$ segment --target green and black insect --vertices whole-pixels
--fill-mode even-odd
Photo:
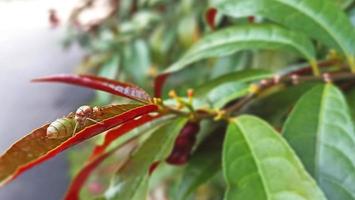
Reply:
[[[77,130],[81,129],[88,125],[88,121],[91,121],[95,123],[101,123],[93,119],[95,119],[102,114],[100,108],[96,107],[92,107],[85,105],[78,108],[75,113],[72,113],[65,117],[57,119],[48,126],[46,134],[48,138],[53,139],[60,139],[69,137],[75,134]]]

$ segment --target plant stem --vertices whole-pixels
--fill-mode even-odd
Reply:
[[[277,83],[275,83],[273,79],[265,80],[264,79],[263,83],[259,83],[260,92],[259,90],[258,94],[259,94],[263,91],[269,88],[279,85],[283,84],[287,84],[296,85],[305,82],[323,81],[326,82],[334,82],[348,80],[355,80],[355,74],[351,73],[346,73],[342,72],[344,73],[326,74],[328,73],[323,74],[323,76],[297,76],[297,80],[296,82],[294,76],[287,75],[282,77],[281,77]],[[228,116],[229,115],[234,112],[238,111],[256,97],[259,96],[256,94],[251,94],[241,99],[234,104],[225,109],[225,110]]]
[[[232,113],[240,110],[251,101],[258,96],[262,92],[272,87],[284,84],[285,85],[296,85],[305,82],[323,81],[326,82],[334,82],[346,80],[355,80],[355,73],[343,72],[331,73],[323,73],[323,77],[319,73],[319,67],[326,67],[334,65],[339,63],[339,60],[333,60],[327,60],[317,63],[313,63],[299,70],[293,71],[278,78],[277,80],[274,78],[262,80],[257,86],[259,89],[258,93],[252,93],[240,99],[235,103],[228,107],[224,109],[226,118],[228,118]],[[182,116],[190,116],[192,113],[197,119],[210,118],[214,118],[219,112],[204,112],[200,109],[194,110],[194,108],[189,107],[189,112],[187,112],[164,105],[163,107],[166,112]],[[312,73],[318,76],[310,75],[303,75]],[[355,72],[355,66],[353,71]],[[352,63],[355,64],[355,62]]]

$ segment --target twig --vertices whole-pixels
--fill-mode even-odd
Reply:
[[[255,98],[259,96],[259,94],[268,89],[275,86],[282,85],[296,85],[305,82],[323,81],[328,83],[333,82],[351,80],[355,80],[355,74],[348,72],[324,73],[320,76],[308,75],[304,75],[312,73],[311,66],[303,67],[304,68],[290,72],[281,76],[276,74],[273,78],[261,80],[256,86],[258,88],[257,92],[253,92],[237,101],[233,104],[227,107],[221,111],[206,111],[202,109],[198,109],[192,113],[191,112],[187,112],[164,105],[163,104],[163,109],[165,112],[172,113],[177,115],[186,116],[190,116],[193,114],[197,119],[210,118],[214,118],[224,112],[224,119],[228,119],[231,114],[237,111],[239,111]],[[319,67],[326,67],[334,65],[340,62],[337,60],[328,60],[317,63]]]
[[[225,110],[228,116],[229,115],[236,111],[238,111],[256,97],[263,91],[272,87],[283,84],[287,84],[296,85],[305,82],[314,82],[323,81],[327,83],[332,82],[344,81],[349,80],[355,80],[355,74],[351,73],[337,73],[331,74],[327,73],[323,73],[322,76],[299,76],[294,74],[285,76],[278,79],[278,82],[275,83],[275,79],[263,80],[258,84],[259,90],[259,91],[260,92],[251,94],[241,99],[234,104],[226,108]]]

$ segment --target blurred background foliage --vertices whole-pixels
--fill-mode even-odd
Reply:
[[[204,21],[203,14],[207,6],[207,2],[198,2],[190,0],[176,1],[143,0],[137,1],[123,0],[119,1],[115,0],[102,0],[100,1],[86,1],[72,11],[64,45],[68,47],[73,43],[79,43],[81,47],[87,51],[87,55],[83,60],[81,65],[77,70],[78,73],[92,73],[110,78],[134,83],[151,92],[152,92],[152,81],[154,77],[171,63],[181,56],[192,44],[198,40],[203,32],[209,31]],[[114,100],[110,96],[98,93],[95,104],[106,104]],[[181,79],[173,81],[184,82]]]
[[[68,48],[74,43],[78,43],[87,53],[77,69],[77,73],[90,73],[109,78],[134,83],[152,93],[154,77],[179,57],[206,32],[211,31],[203,17],[208,5],[207,1],[184,0],[180,1],[172,0],[165,1],[161,0],[91,0],[83,2],[72,11],[66,36],[63,45]],[[102,193],[106,188],[112,175],[118,167],[118,162],[125,153],[117,152],[116,156],[112,156],[97,168],[80,194],[83,199],[89,199]],[[175,167],[164,164],[159,166],[150,182],[152,194],[150,195],[152,199],[163,199],[165,190],[168,185],[174,185],[171,190],[177,189],[178,180],[182,174],[181,167]],[[203,73],[195,68],[183,71],[170,79],[167,88],[172,88],[180,84],[178,92],[185,92],[187,88],[192,87],[205,81],[211,74],[215,77],[229,71],[220,69],[214,73]],[[70,175],[74,176],[89,155],[93,145],[100,139],[96,138],[70,152],[69,157],[71,168]],[[201,196],[218,196],[222,194],[223,190],[218,191],[218,185],[222,182],[219,177],[200,188]],[[124,100],[103,92],[97,92],[92,104],[97,105],[103,105]],[[198,65],[207,65],[210,71],[217,65],[222,65],[229,68],[236,64],[232,59],[228,58],[209,63],[209,60]],[[175,195],[175,191],[169,191]]]
[[[69,19],[66,36],[63,43],[67,49],[76,42],[86,51],[86,55],[77,69],[77,73],[89,73],[126,82],[131,82],[143,88],[152,94],[154,78],[182,56],[190,47],[204,35],[214,30],[206,20],[206,12],[212,3],[216,3],[218,0],[203,1],[189,0],[87,0],[81,2],[73,10]],[[207,59],[195,63],[187,69],[178,72],[168,80],[165,90],[175,89],[177,93],[185,96],[187,88],[196,88],[210,80],[229,73],[243,69],[267,68],[272,71],[285,71],[307,65],[306,61],[299,55],[293,52],[276,50],[246,50],[222,57]],[[315,84],[304,84],[281,92],[267,91],[272,95],[266,95],[248,108],[251,112],[264,118],[277,128],[281,127],[291,107],[305,91]],[[168,190],[170,196],[178,197],[180,192],[179,181],[184,175],[182,167],[170,166],[165,164],[160,166],[150,181],[151,199],[168,199],[164,192]],[[119,160],[124,160],[123,155],[128,154],[119,151],[102,164],[90,178],[85,189],[81,193],[83,199],[89,199],[93,196],[101,194],[107,186],[112,174],[120,163]],[[216,166],[215,176],[206,183],[202,185],[190,199],[213,200],[222,199],[224,188],[220,166]],[[95,143],[103,138],[96,138],[81,146],[70,152],[71,172],[72,177],[80,169]],[[252,21],[262,22],[267,20],[259,17],[233,19],[217,14],[214,23],[217,28],[225,27],[232,24],[246,24]],[[97,92],[91,104],[98,105],[105,105],[111,103],[122,103],[122,98],[117,98],[107,93]],[[352,1],[338,0],[338,5],[345,9],[355,24],[355,10]],[[316,44],[319,60],[332,56],[322,44]],[[210,127],[206,123],[202,125],[201,138],[216,130]],[[135,129],[136,134],[147,130],[143,128]],[[211,154],[206,155],[206,161]],[[202,159],[200,154],[196,159]]]

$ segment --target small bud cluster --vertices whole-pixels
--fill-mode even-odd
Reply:
[[[193,89],[188,89],[186,92],[187,97],[188,99],[187,101],[182,98],[179,96],[178,95],[175,90],[170,90],[168,94],[171,99],[175,99],[177,103],[177,109],[182,109],[186,107],[187,108],[192,112],[194,111],[192,104],[193,103],[194,91]]]

